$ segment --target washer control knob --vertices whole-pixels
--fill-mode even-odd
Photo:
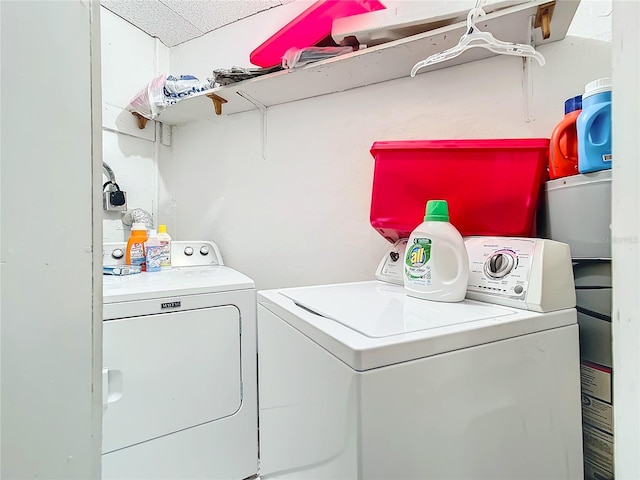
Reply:
[[[521,285],[518,285],[514,288],[514,292],[517,294],[521,294],[523,291],[524,290],[522,286]]]
[[[505,251],[494,253],[485,264],[485,274],[489,277],[495,279],[499,279],[504,277],[510,273],[515,265],[515,260],[513,256]]]
[[[118,248],[117,248],[113,250],[111,254],[112,258],[117,259],[115,260],[120,259],[124,256],[124,252],[122,249]]]
[[[184,250],[184,254],[187,256],[192,256],[194,252],[193,248],[188,246]]]
[[[208,255],[209,253],[209,247],[205,245],[200,248],[200,254],[204,256]]]

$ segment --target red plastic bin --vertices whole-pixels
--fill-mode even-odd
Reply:
[[[527,139],[443,140],[415,141],[379,141],[372,144],[371,153],[375,160],[370,219],[371,225],[384,237],[390,241],[408,237],[415,227],[423,221],[426,202],[432,199],[443,199],[448,201],[451,223],[465,236],[477,235],[520,236],[529,237],[535,235],[535,218],[541,186],[547,178],[546,167],[548,163],[549,139]]]
[[[250,63],[262,67],[270,67],[281,64],[282,55],[291,47],[304,48],[312,46],[331,34],[333,19],[341,18],[387,8],[377,0],[319,0],[296,17],[251,52],[250,57]]]

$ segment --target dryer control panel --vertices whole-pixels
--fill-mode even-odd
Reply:
[[[209,241],[179,241],[175,240],[171,242],[171,267],[203,266],[224,265],[218,246],[214,243]],[[103,243],[103,266],[126,265],[125,254],[127,242]]]
[[[467,292],[467,298],[534,311],[546,312],[575,306],[575,290],[569,245],[551,240],[532,238],[498,237],[466,237],[465,242],[469,258],[470,270]]]

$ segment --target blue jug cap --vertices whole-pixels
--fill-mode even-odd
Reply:
[[[582,108],[582,95],[579,95],[572,98],[566,100],[565,103],[564,107],[565,115],[576,110],[581,110]]]

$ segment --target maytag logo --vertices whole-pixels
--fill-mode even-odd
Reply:
[[[181,301],[175,301],[171,302],[161,303],[161,309],[176,308],[180,307],[181,305]]]

